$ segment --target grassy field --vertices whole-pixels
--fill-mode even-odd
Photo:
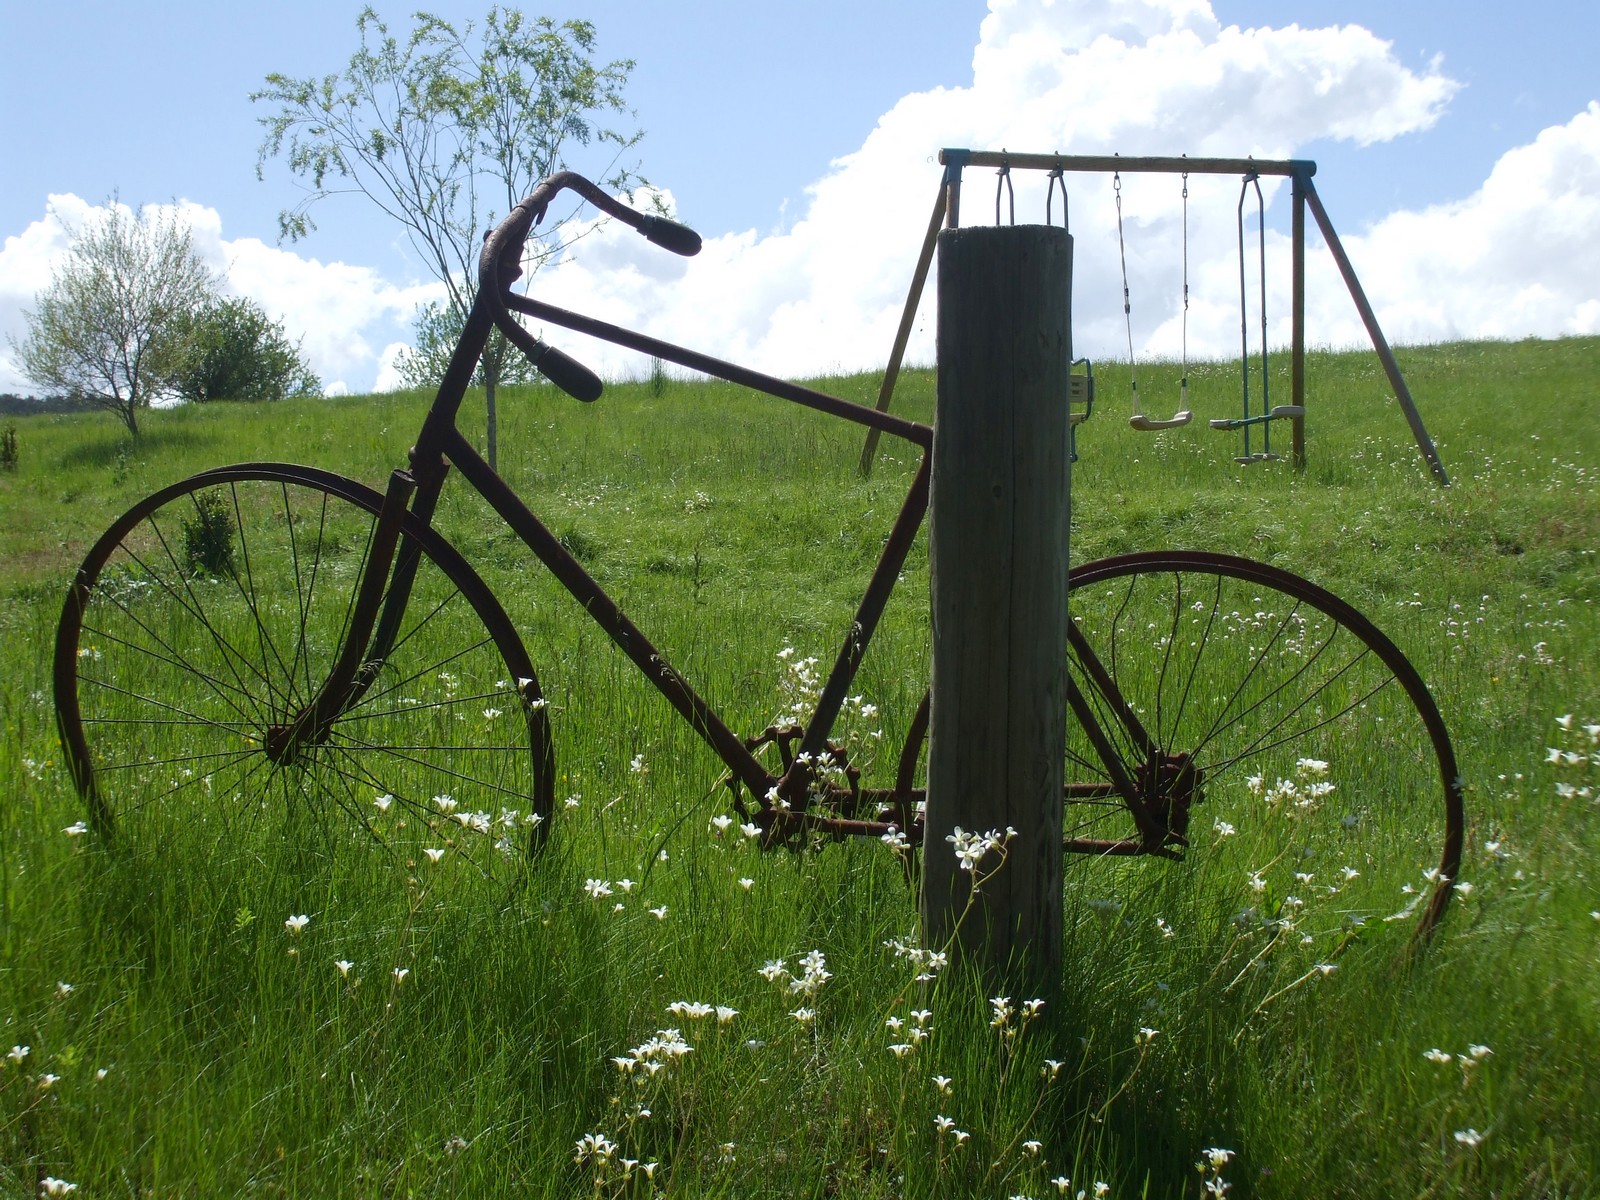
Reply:
[[[1371,616],[1419,668],[1448,723],[1469,791],[1465,882],[1431,947],[1412,957],[1405,922],[1382,922],[1305,949],[1278,924],[1217,921],[1184,900],[1194,864],[1067,862],[1065,981],[1035,1015],[1014,995],[1006,1013],[959,971],[916,980],[916,903],[896,854],[873,840],[766,854],[729,826],[719,763],[471,496],[449,491],[437,522],[498,593],[518,625],[550,705],[558,774],[553,838],[531,866],[487,851],[444,817],[400,829],[332,807],[256,805],[248,827],[207,824],[108,845],[89,832],[57,744],[49,665],[65,582],[99,532],[143,494],[212,465],[255,460],[303,461],[380,487],[412,441],[426,401],[409,394],[152,412],[136,445],[102,415],[19,419],[17,469],[0,472],[0,951],[0,1169],[0,1195],[167,1196],[1202,1196],[1227,1184],[1231,1196],[1600,1196],[1600,804],[1600,494],[1600,339],[1403,348],[1399,357],[1454,483],[1434,486],[1371,354],[1318,353],[1309,360],[1308,470],[1234,464],[1238,436],[1203,428],[1237,404],[1236,365],[1191,368],[1196,424],[1153,436],[1126,427],[1126,373],[1107,363],[1073,476],[1072,561],[1167,546],[1232,552],[1304,574]],[[759,732],[806,689],[795,661],[832,658],[915,462],[890,440],[871,480],[858,477],[856,429],[716,384],[617,385],[592,407],[537,388],[502,398],[501,468],[554,530],[740,732]],[[883,780],[927,681],[926,554],[919,542],[859,680],[872,707],[849,727],[870,778]],[[931,414],[932,373],[904,378],[897,410]],[[854,376],[821,386],[869,403],[877,380]],[[1141,393],[1153,411],[1165,369],[1141,364]],[[1382,878],[1400,909],[1410,879]]]

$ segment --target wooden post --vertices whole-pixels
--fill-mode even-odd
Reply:
[[[925,946],[970,956],[998,986],[1038,995],[1052,990],[1058,980],[1062,929],[1062,846],[1067,608],[1071,239],[1064,229],[1047,226],[949,228],[939,235],[936,418],[932,460],[930,545],[933,651],[923,907]],[[985,856],[975,872],[961,869],[949,839],[957,826],[969,833],[1016,830],[1003,853]],[[973,879],[984,880],[974,899]]]

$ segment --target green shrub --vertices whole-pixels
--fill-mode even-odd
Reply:
[[[184,561],[197,575],[224,576],[234,571],[234,514],[223,490],[217,489],[195,495],[196,513],[183,523]]]

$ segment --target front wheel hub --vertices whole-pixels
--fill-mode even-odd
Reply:
[[[1187,753],[1157,755],[1143,765],[1137,773],[1138,786],[1150,812],[1156,817],[1168,841],[1186,845],[1190,808],[1203,799],[1203,774]]]
[[[275,724],[268,727],[263,735],[262,742],[267,758],[276,765],[286,765],[293,762],[300,741],[295,735],[295,724]]]

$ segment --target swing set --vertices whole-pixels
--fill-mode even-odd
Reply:
[[[943,176],[877,400],[878,411],[887,413],[941,230],[959,227],[962,174],[968,167],[997,170],[995,221],[1001,223],[1003,200],[1009,201],[1006,217],[1015,224],[1015,199],[1010,176],[1012,169],[1048,172],[1045,224],[1053,224],[1054,195],[1060,190],[1064,227],[1070,232],[1066,172],[1112,174],[1126,326],[1129,355],[1132,429],[1151,432],[1181,427],[1193,421],[1188,385],[1187,334],[1189,302],[1189,175],[1238,175],[1242,179],[1237,210],[1241,348],[1241,416],[1209,420],[1212,429],[1243,432],[1243,451],[1234,461],[1245,464],[1277,459],[1270,440],[1274,422],[1290,422],[1290,459],[1297,469],[1305,465],[1305,217],[1309,209],[1353,300],[1420,451],[1436,480],[1443,486],[1450,482],[1381,328],[1313,184],[1316,165],[1313,161],[1035,154],[947,149],[940,151]],[[1183,276],[1181,365],[1176,411],[1165,417],[1146,415],[1138,388],[1123,218],[1122,176],[1126,174],[1176,174],[1182,177]],[[1290,403],[1273,405],[1269,391],[1264,200],[1259,181],[1262,176],[1288,177],[1291,182],[1292,240]],[[1259,355],[1253,356],[1249,327],[1249,251],[1246,234],[1247,203],[1253,191],[1255,201],[1257,298],[1260,320]],[[1075,361],[1069,396],[1072,432],[1089,415],[1094,399],[1092,369],[1082,359]],[[869,475],[876,452],[877,430],[868,433],[860,464],[861,474]],[[1260,383],[1253,399],[1251,383],[1253,357],[1258,363]]]

